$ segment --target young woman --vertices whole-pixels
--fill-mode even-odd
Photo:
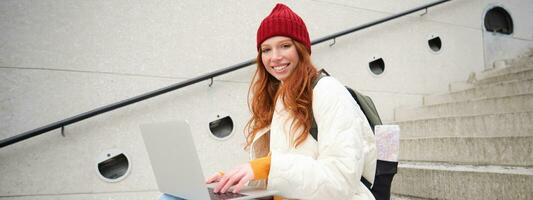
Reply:
[[[363,175],[369,180],[373,181],[376,159],[374,136],[362,111],[341,83],[331,77],[322,78],[313,89],[313,80],[319,75],[310,58],[311,48],[309,36],[303,20],[287,6],[279,3],[262,22],[257,32],[258,66],[250,89],[251,97],[250,105],[252,117],[248,124],[247,144],[250,148],[253,160],[237,167],[227,173],[213,176],[207,182],[218,182],[214,192],[225,192],[233,185],[233,192],[238,192],[244,184],[252,180],[267,180],[268,189],[277,190],[282,197],[302,199],[375,199],[360,180]],[[313,114],[318,126],[318,141],[309,135]]]
[[[250,182],[258,182],[270,189],[279,191],[277,198],[304,199],[374,199],[371,193],[360,180],[363,176],[372,183],[375,171],[376,151],[374,136],[365,116],[344,86],[332,77],[324,77],[313,87],[313,81],[319,74],[311,62],[311,48],[309,36],[303,20],[289,8],[282,4],[277,4],[270,14],[262,22],[257,32],[257,69],[250,87],[250,106],[252,117],[248,123],[246,132],[247,144],[245,148],[249,148],[252,160],[236,167],[230,171],[212,176],[205,182],[210,183],[218,182],[213,192],[239,192],[244,185]],[[318,125],[318,141],[309,135],[313,115]]]

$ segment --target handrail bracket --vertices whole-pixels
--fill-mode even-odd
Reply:
[[[65,135],[65,127],[63,126],[61,126],[61,134],[63,137],[67,137]]]

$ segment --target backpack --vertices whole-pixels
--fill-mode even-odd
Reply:
[[[390,200],[390,194],[393,177],[397,172],[397,168],[398,162],[383,161],[378,159],[376,165],[376,170],[375,177],[373,185],[363,177],[361,177],[361,181],[372,193],[376,200]],[[346,88],[357,103],[360,107],[368,121],[375,135],[374,128],[377,125],[382,125],[381,120],[373,102],[370,97],[364,95],[346,86]],[[318,141],[317,134],[318,136],[318,131],[316,122],[313,115],[311,130],[310,128],[310,133],[313,138]],[[313,82],[313,89],[320,79],[330,75],[323,69],[319,70],[319,75]]]

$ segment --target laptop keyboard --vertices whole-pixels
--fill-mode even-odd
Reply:
[[[213,192],[213,188],[208,188],[209,193],[212,200],[222,200],[235,198],[240,197],[247,196],[242,194],[229,192],[223,193],[215,193]]]

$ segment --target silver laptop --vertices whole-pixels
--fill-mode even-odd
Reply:
[[[250,187],[241,189],[241,194],[228,193],[222,194],[213,194],[211,189],[205,183],[205,179],[191,132],[190,127],[186,121],[177,121],[173,122],[168,122],[140,125],[141,132],[157,183],[159,190],[164,193],[170,194],[174,196],[186,199],[227,199],[238,200],[251,199],[272,196],[277,192]]]

